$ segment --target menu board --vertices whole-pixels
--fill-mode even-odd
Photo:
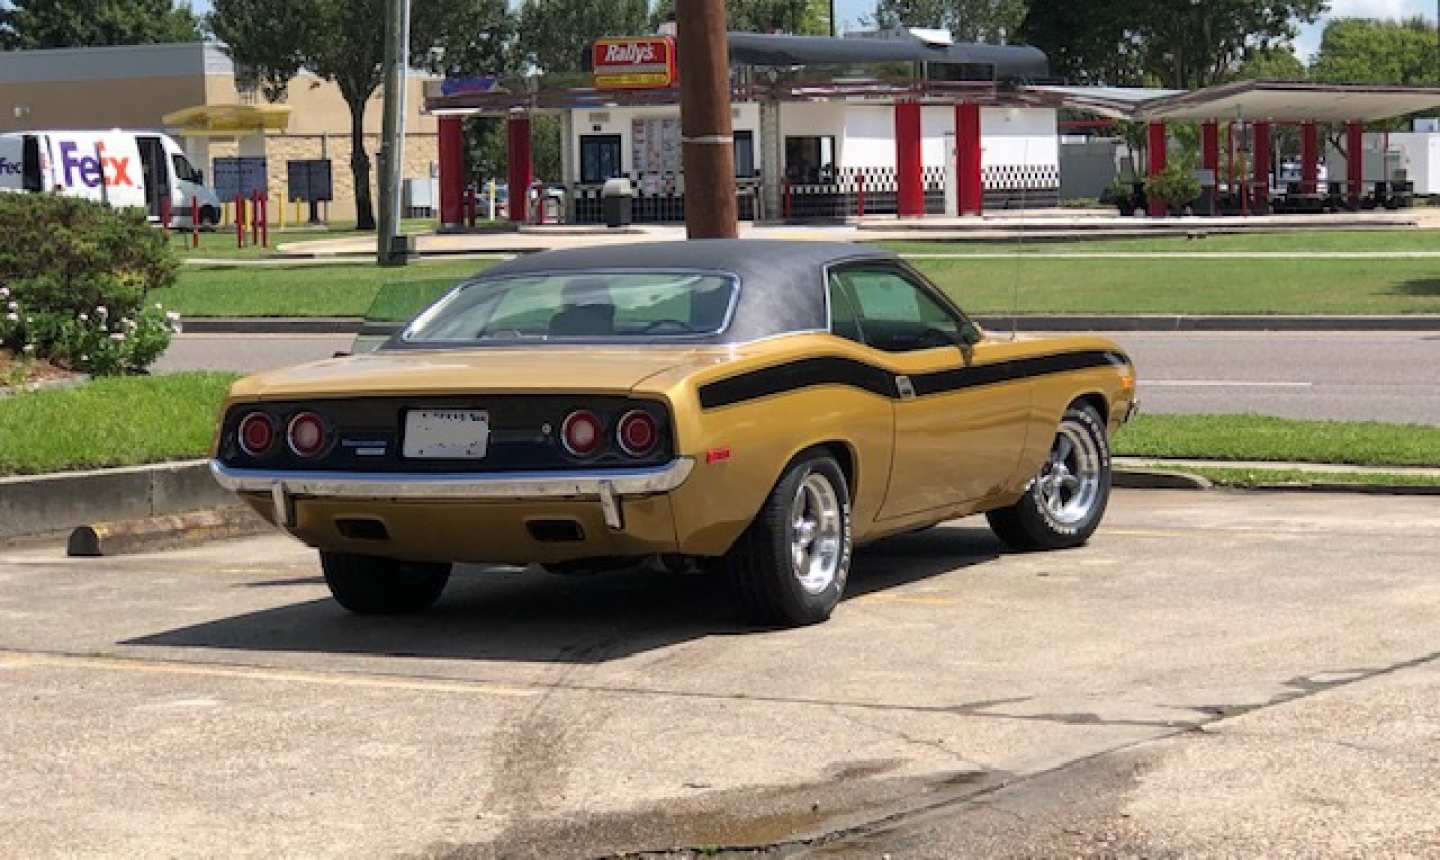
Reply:
[[[682,169],[680,121],[678,117],[637,117],[632,120],[632,163],[634,172],[641,175],[664,173],[679,173]]]

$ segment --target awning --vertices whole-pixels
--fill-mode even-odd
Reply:
[[[1147,121],[1189,121],[1232,120],[1296,123],[1308,121],[1336,123],[1379,121],[1440,107],[1440,88],[1434,88],[1255,81],[1243,81],[1190,92],[1185,91],[1096,87],[1032,86],[1024,90],[1055,99],[1059,105],[1119,119]]]
[[[187,108],[164,115],[161,121],[164,126],[175,130],[182,136],[191,137],[244,135],[262,133],[266,131],[284,131],[287,127],[291,110],[290,106],[270,104],[238,105],[204,105]]]

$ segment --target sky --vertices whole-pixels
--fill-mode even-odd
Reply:
[[[1440,0],[1331,0],[1331,9],[1327,17],[1360,17],[1399,18],[1421,15],[1436,21]],[[869,15],[875,7],[875,0],[835,0],[837,15],[845,25],[852,28],[858,27],[860,19]],[[1296,44],[1296,53],[1306,62],[1318,49],[1325,22],[1323,18],[1318,22],[1302,29]],[[195,11],[201,13],[209,10],[209,0],[190,0]]]

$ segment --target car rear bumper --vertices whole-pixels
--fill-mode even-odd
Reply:
[[[695,467],[693,458],[680,457],[663,466],[627,469],[601,469],[558,472],[479,473],[370,473],[282,471],[234,469],[212,459],[211,472],[224,489],[243,494],[266,494],[271,500],[275,524],[292,530],[296,523],[296,504],[298,500],[443,502],[493,502],[598,501],[607,527],[616,531],[624,529],[623,499],[668,493],[682,485]]]

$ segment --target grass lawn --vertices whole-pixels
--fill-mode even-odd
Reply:
[[[1298,258],[1276,260],[1106,259],[1059,259],[917,260],[913,263],[967,310],[978,313],[1010,313],[1017,289],[1019,313],[1381,314],[1440,313],[1440,260],[1309,260]]]
[[[381,268],[371,264],[341,264],[250,267],[184,266],[174,287],[152,292],[153,299],[186,316],[365,316],[384,286],[390,285],[398,290],[390,308],[414,305],[413,298],[405,305],[406,296],[438,295],[461,280],[494,264],[485,260],[454,260],[416,263],[402,268]]]
[[[1372,486],[1431,486],[1440,485],[1440,479],[1417,475],[1374,473],[1337,473],[1282,469],[1242,469],[1186,466],[1185,472],[1202,476],[1219,486],[1243,488],[1292,484],[1306,485],[1315,484],[1342,484]]]
[[[1329,251],[1365,252],[1406,251],[1440,251],[1440,231],[1405,229],[1401,230],[1334,231],[1293,231],[1273,233],[1217,234],[1198,239],[1176,236],[1148,238],[1071,240],[1063,241],[1014,240],[1005,242],[943,241],[903,241],[874,243],[880,246],[901,253],[965,254],[969,253],[1149,252],[1181,252],[1194,253],[1236,251],[1280,252]]]
[[[245,248],[238,248],[234,224],[227,227],[218,227],[212,232],[201,232],[199,248],[191,248],[192,234],[187,230],[171,231],[171,246],[184,258],[258,259],[277,256],[276,248],[278,244],[344,238],[368,234],[356,233],[354,221],[314,226],[305,225],[281,227],[272,224],[269,234],[269,247],[249,245],[251,233],[247,230]],[[401,231],[407,234],[430,232],[436,228],[437,222],[432,219],[407,219],[402,222]],[[287,212],[287,218],[293,218],[293,205]]]
[[[0,475],[44,473],[72,469],[133,465],[204,456],[209,449],[220,404],[235,375],[220,373],[186,373],[148,377],[105,378],[71,389],[45,391],[0,398]]]
[[[1304,421],[1252,415],[1140,415],[1113,439],[1113,452],[1116,456],[1339,463],[1367,466],[1440,466],[1440,427],[1364,422]]]

